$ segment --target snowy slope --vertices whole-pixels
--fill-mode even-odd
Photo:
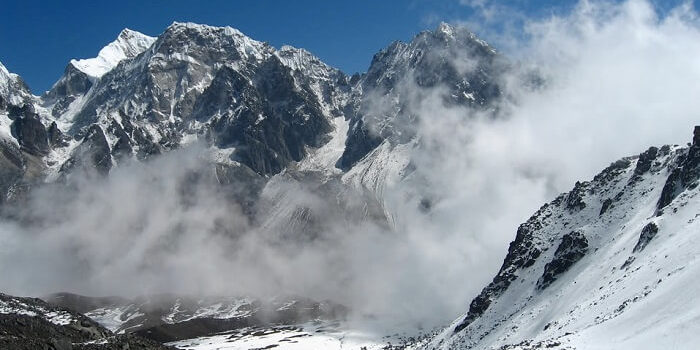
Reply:
[[[614,163],[589,182],[578,183],[572,191],[544,206],[521,226],[498,275],[471,304],[469,311],[432,340],[418,347],[430,349],[533,349],[546,348],[571,349],[693,349],[700,338],[700,305],[696,296],[699,292],[700,260],[700,206],[699,193],[700,130],[696,130],[695,143],[690,147],[668,146],[652,148],[636,157],[626,158]]]
[[[302,325],[292,326],[280,326],[265,328],[245,328],[233,331],[225,332],[215,335],[169,343],[168,344],[179,349],[196,350],[237,350],[260,349],[295,350],[309,350],[313,349],[334,350],[346,349],[351,350],[371,350],[384,349],[392,340],[388,338],[378,339],[360,332],[346,330],[341,324],[324,322],[311,322]]]
[[[0,110],[4,104],[21,105],[31,100],[33,96],[32,96],[23,80],[16,74],[9,72],[5,66],[0,62]]]
[[[127,28],[120,33],[117,39],[109,44],[99,51],[98,56],[94,58],[75,60],[71,60],[70,63],[93,79],[99,78],[114,68],[120,62],[125,59],[135,57],[150,47],[155,42],[156,38],[148,36],[136,31],[131,30]]]
[[[72,323],[79,323],[80,320],[74,315],[71,314],[67,311],[52,307],[47,304],[37,300],[22,298],[18,298],[3,294],[0,294],[0,314],[26,315],[27,316],[44,318],[47,321],[56,325],[68,325]]]

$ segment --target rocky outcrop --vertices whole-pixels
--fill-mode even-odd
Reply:
[[[574,231],[563,236],[560,243],[557,248],[551,261],[545,265],[544,271],[537,283],[537,289],[541,290],[546,288],[557,280],[558,276],[566,272],[577,262],[584,257],[588,250],[588,241],[582,232]]]
[[[658,232],[658,227],[655,223],[651,222],[645,225],[640,234],[639,239],[637,243],[633,249],[633,254],[642,251],[650,242],[654,238]]]
[[[58,127],[55,121],[50,124],[47,133],[49,144],[52,148],[56,148],[67,147],[69,139]]]
[[[101,175],[107,175],[113,165],[111,155],[111,151],[103,130],[97,125],[92,125],[87,131],[81,143],[74,152],[72,157],[61,167],[61,173],[65,174],[69,174],[76,169],[82,169],[90,172],[94,170]]]
[[[48,135],[45,127],[41,121],[39,115],[34,112],[34,108],[27,104],[19,108],[12,106],[10,110],[9,116],[14,119],[11,127],[13,136],[16,138],[23,151],[38,156],[45,156],[49,150]]]
[[[663,209],[669,204],[682,192],[687,189],[695,188],[698,184],[700,176],[700,127],[696,126],[694,130],[693,142],[683,157],[678,160],[678,165],[672,169],[665,183],[661,196],[658,201],[657,206],[657,214],[663,213]]]
[[[657,147],[650,147],[648,150],[640,154],[634,172],[635,175],[640,176],[644,174],[650,170],[652,166],[652,162],[656,159],[658,152],[659,151]]]
[[[515,239],[510,243],[506,257],[499,271],[492,281],[481,292],[470,304],[469,310],[466,317],[455,327],[454,332],[459,332],[468,326],[485,312],[493,301],[502,295],[510,286],[513,281],[517,279],[520,272],[524,269],[531,267],[537,260],[542,252],[542,243],[534,233],[543,227],[540,219],[548,209],[549,205],[545,205],[525,223],[520,225],[517,231]]]

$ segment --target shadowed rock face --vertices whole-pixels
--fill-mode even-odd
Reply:
[[[650,147],[648,150],[639,155],[638,161],[634,171],[635,175],[643,175],[651,169],[652,163],[656,158],[659,150],[655,147]]]
[[[323,144],[324,136],[332,129],[320,106],[310,91],[295,89],[291,72],[274,55],[262,64],[251,80],[235,70],[226,67],[219,70],[211,84],[197,100],[193,108],[193,118],[202,121],[211,120],[211,135],[214,143],[221,148],[235,147],[234,159],[241,162],[260,174],[277,174],[292,161],[300,161],[306,154],[306,147],[318,147]]]
[[[644,227],[641,232],[639,239],[637,243],[633,249],[633,253],[636,253],[642,251],[656,235],[658,232],[658,227],[655,223],[651,222]]]
[[[66,67],[63,75],[43,97],[45,105],[51,105],[51,113],[53,117],[58,117],[67,111],[69,105],[82,95],[88,92],[93,85],[93,83],[87,75],[78,69],[71,63]]]
[[[657,204],[657,213],[661,214],[664,208],[669,204],[683,191],[690,188],[695,188],[698,184],[698,178],[700,178],[700,127],[696,126],[694,129],[693,143],[689,147],[685,156],[681,158],[679,165],[672,170],[666,181],[660,198]]]
[[[337,164],[340,169],[348,169],[373,150],[385,139],[393,143],[406,143],[415,136],[416,116],[410,112],[414,103],[421,100],[423,92],[440,86],[446,91],[440,97],[445,106],[462,106],[484,111],[502,96],[499,77],[507,68],[506,61],[484,42],[465,29],[442,24],[434,31],[421,32],[409,43],[395,42],[375,55],[368,71],[357,84],[363,93],[362,98],[355,100],[345,152]]]
[[[547,209],[548,205],[545,205],[525,223],[520,225],[516,234],[515,240],[510,243],[507,255],[498,273],[493,279],[471,303],[468,313],[464,320],[455,327],[455,332],[459,332],[467,327],[484,313],[493,301],[503,294],[510,286],[512,282],[518,278],[519,271],[532,266],[537,260],[542,252],[541,244],[536,237],[535,232],[543,227],[540,219],[542,212]],[[557,199],[561,203],[561,197]]]
[[[15,118],[11,128],[13,135],[17,140],[23,150],[33,155],[40,156],[45,156],[49,151],[48,135],[46,129],[33,109],[30,105],[25,105],[20,109],[15,108],[11,111],[10,116]]]
[[[541,290],[546,288],[557,280],[558,276],[566,272],[577,262],[584,257],[588,250],[588,241],[584,235],[577,231],[575,231],[563,236],[561,241],[551,261],[545,265],[544,272],[537,284],[537,289]]]
[[[111,150],[102,129],[97,125],[92,125],[88,130],[81,143],[77,148],[70,160],[65,163],[61,169],[62,174],[67,174],[77,168],[88,170],[93,169],[100,175],[107,175],[112,166]]]
[[[262,175],[279,174],[290,162],[304,159],[308,147],[319,147],[325,143],[332,128],[329,120],[342,114],[343,105],[350,88],[343,73],[326,65],[304,50],[287,47],[277,50],[267,44],[253,40],[234,29],[175,22],[164,31],[150,47],[137,56],[129,57],[91,85],[81,84],[84,74],[69,65],[63,77],[44,98],[48,107],[51,103],[61,119],[69,103],[79,97],[84,99],[69,112],[72,123],[66,134],[78,138],[94,124],[100,124],[108,140],[117,140],[117,144],[111,144],[114,160],[134,154],[141,159],[180,147],[185,135],[193,135],[219,148],[230,148],[234,160]]]

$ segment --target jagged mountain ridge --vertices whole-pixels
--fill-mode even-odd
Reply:
[[[507,62],[492,48],[463,27],[454,27],[441,22],[436,30],[420,32],[410,43],[396,41],[375,55],[366,74],[358,79],[356,90],[361,91],[361,98],[355,99],[351,105],[353,111],[346,149],[338,163],[339,168],[348,170],[385,141],[393,145],[406,143],[415,137],[416,114],[411,104],[424,99],[437,88],[444,88],[441,98],[445,104],[467,106],[480,109],[491,109],[502,95],[499,78],[507,69]]]
[[[247,190],[232,195],[247,208],[255,206],[267,186],[274,186],[267,193],[279,193],[270,178],[279,175],[289,179],[311,178],[341,184],[322,187],[345,193],[344,185],[360,192],[372,210],[367,217],[383,217],[382,191],[386,184],[399,181],[410,172],[410,151],[418,142],[411,128],[411,115],[403,112],[375,117],[370,100],[388,93],[400,106],[410,99],[400,89],[408,83],[395,78],[395,74],[415,76],[418,85],[428,88],[444,85],[447,89],[446,100],[485,110],[499,95],[494,69],[500,61],[494,50],[467,31],[443,24],[434,32],[422,32],[408,44],[396,43],[375,58],[368,73],[351,78],[302,49],[285,46],[279,49],[249,38],[235,29],[185,23],[174,23],[155,39],[126,29],[94,59],[70,61],[62,78],[43,97],[30,96],[7,109],[0,117],[9,129],[4,154],[13,155],[1,160],[13,164],[14,170],[0,181],[3,202],[21,200],[33,185],[69,178],[76,170],[83,169],[105,176],[118,164],[144,160],[198,141],[208,147],[215,177],[221,184],[251,184]],[[451,63],[458,54],[474,57],[475,69],[457,68]],[[313,219],[313,215],[297,215],[295,210],[285,212],[288,220]],[[381,120],[386,127],[369,129],[369,125]],[[352,152],[351,163],[344,161]],[[301,174],[288,176],[285,172]]]
[[[449,64],[452,55],[463,49],[470,55],[496,56],[494,51],[470,33],[453,34],[457,29],[444,24],[435,32],[422,32],[409,44],[396,43],[375,58],[368,73],[353,81],[340,71],[325,64],[305,50],[285,46],[277,50],[265,43],[254,41],[231,27],[222,28],[186,23],[173,23],[157,39],[126,29],[94,59],[72,60],[57,83],[31,107],[47,127],[55,120],[57,129],[76,141],[85,139],[86,134],[96,133],[93,149],[107,141],[111,154],[111,163],[98,165],[105,171],[126,155],[144,159],[151,155],[179,147],[195,139],[205,139],[229,156],[229,162],[243,164],[262,175],[272,175],[280,172],[291,162],[301,161],[307,154],[307,148],[318,148],[329,141],[331,131],[342,124],[333,120],[340,116],[353,125],[341,159],[335,159],[341,168],[348,169],[376,146],[372,132],[356,127],[370,123],[363,116],[371,112],[362,100],[362,91],[380,90],[389,94],[392,84],[399,84],[398,76],[412,74],[421,85],[433,86],[439,83],[454,84],[461,93],[457,98],[466,104],[484,104],[498,88],[493,85],[467,88],[471,84],[490,82],[481,68],[469,77]],[[48,171],[60,171],[62,159],[56,159]],[[72,153],[78,142],[68,142],[66,153]],[[16,107],[22,107],[26,101],[15,101]],[[403,135],[401,139],[404,144],[411,137]],[[389,135],[383,131],[376,135],[385,138]]]
[[[573,189],[540,208],[529,220],[520,226],[497,275],[471,303],[468,312],[437,336],[414,347],[430,349],[578,349],[611,348],[655,349],[676,347],[692,349],[697,328],[692,320],[698,318],[698,308],[694,297],[697,293],[697,277],[698,187],[700,179],[700,127],[695,127],[693,143],[687,147],[675,146],[652,147],[638,156],[625,158],[613,163],[590,181],[577,183]]]

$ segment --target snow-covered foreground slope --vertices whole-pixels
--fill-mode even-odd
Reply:
[[[700,171],[700,128],[696,128],[692,147],[666,146],[658,149],[653,147],[636,157],[625,158],[614,163],[589,182],[578,183],[572,191],[545,205],[520,227],[499,273],[471,304],[469,311],[436,337],[417,347],[432,349],[537,349],[541,348],[574,349],[695,349],[700,339],[700,282],[700,219],[700,201],[698,183]]]
[[[313,322],[297,326],[283,326],[264,328],[246,328],[198,338],[175,342],[166,344],[180,349],[195,350],[236,350],[259,349],[298,350],[321,349],[325,350],[346,349],[383,349],[392,342],[387,338],[381,339],[360,332],[344,330],[338,323]]]

